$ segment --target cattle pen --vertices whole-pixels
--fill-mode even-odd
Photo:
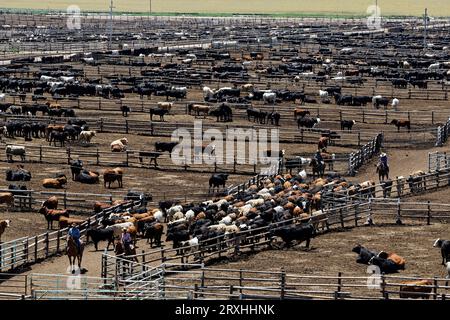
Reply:
[[[111,2],[111,14],[80,12],[81,29],[66,26],[70,13],[0,10],[0,149],[0,174],[4,177],[0,190],[0,299],[25,300],[397,300],[411,299],[448,300],[450,267],[441,266],[450,216],[450,158],[449,154],[450,112],[450,18],[381,17],[382,29],[372,31],[364,18],[241,16],[220,17],[139,15],[114,12]],[[72,273],[67,264],[68,249],[76,250],[77,233],[71,221],[78,225],[85,248],[82,265]],[[370,259],[354,254],[364,246]]]

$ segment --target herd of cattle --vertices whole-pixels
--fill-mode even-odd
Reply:
[[[166,115],[174,115],[175,102],[186,102],[186,113],[195,117],[213,117],[219,122],[232,122],[238,116],[254,124],[279,126],[292,125],[300,129],[324,126],[327,118],[311,116],[305,105],[320,104],[320,108],[329,108],[330,103],[342,107],[398,108],[408,89],[417,88],[422,92],[450,85],[450,53],[448,42],[438,28],[429,30],[430,46],[424,51],[421,37],[408,26],[391,28],[384,34],[367,35],[343,31],[347,26],[320,25],[274,26],[269,23],[251,27],[240,25],[216,28],[201,23],[188,32],[161,31],[149,33],[145,27],[140,32],[118,35],[124,41],[136,38],[149,40],[155,36],[176,42],[183,38],[222,37],[235,40],[235,47],[211,42],[211,48],[185,47],[162,53],[156,48],[129,48],[123,43],[120,50],[96,51],[64,55],[14,58],[0,65],[0,112],[10,116],[0,133],[10,140],[21,136],[25,141],[44,139],[49,145],[64,147],[68,141],[89,145],[94,137],[98,136],[69,104],[83,97],[107,99],[115,101],[126,98],[158,101],[149,111],[151,121],[166,121]],[[324,195],[329,192],[347,195],[375,196],[375,181],[352,183],[331,172],[326,178],[322,172],[308,180],[303,170],[297,175],[286,174],[269,177],[239,193],[208,201],[183,204],[171,201],[161,201],[156,208],[146,208],[152,195],[130,192],[123,201],[140,199],[143,206],[126,210],[117,209],[86,231],[97,251],[100,241],[107,241],[107,247],[118,242],[123,229],[127,229],[135,241],[139,238],[147,239],[151,247],[171,241],[178,254],[192,255],[197,261],[205,251],[219,250],[238,241],[242,243],[265,240],[274,248],[280,245],[288,247],[303,242],[309,247],[311,239],[328,227],[328,217],[322,209]],[[110,168],[98,172],[85,167],[82,160],[71,160],[69,174],[75,183],[98,184],[102,176],[105,189],[116,183],[123,188],[124,169]],[[375,252],[358,245],[353,251],[359,255],[357,263],[376,265],[385,274],[405,269],[406,260],[392,252]],[[58,198],[50,197],[39,210],[51,230],[55,221],[62,228],[86,222],[76,211],[58,209]],[[401,287],[400,296],[406,298],[429,297],[431,282],[410,282]],[[413,193],[425,188],[424,172],[419,171],[406,178],[398,176],[398,181],[407,184]],[[5,150],[9,163],[17,156],[23,163],[30,154],[26,148],[8,141]],[[68,181],[66,172],[59,172],[41,181],[44,188],[64,188]],[[6,170],[6,181],[31,181],[31,172],[20,166]],[[0,203],[14,206],[14,197],[26,190],[26,186],[10,184],[8,192],[0,193]],[[450,277],[450,241],[438,240],[433,245],[440,248]],[[110,152],[130,151],[129,139],[124,137],[110,143]],[[209,180],[210,189],[224,187],[228,177],[224,174],[213,174]],[[157,141],[154,145],[155,152],[171,152],[178,143]],[[325,162],[332,160],[326,151],[329,140],[323,136],[317,143]],[[357,123],[354,119],[340,119],[340,130],[352,130]],[[135,109],[135,104],[120,102],[120,111],[125,118]],[[380,179],[384,197],[390,197],[393,181]],[[394,119],[390,125],[411,130],[410,120]],[[0,237],[15,220],[0,221]],[[37,41],[46,35],[32,35],[25,38],[15,35],[21,41]],[[112,204],[94,203],[93,212],[98,213]],[[282,105],[291,108],[287,117],[278,107]],[[89,41],[99,37],[95,29]],[[47,117],[44,121],[33,118],[37,115]],[[141,152],[138,157],[148,156],[151,152]],[[300,159],[301,163],[311,163],[311,159]],[[248,47],[253,42],[259,45]]]

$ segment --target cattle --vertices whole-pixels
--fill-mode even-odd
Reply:
[[[366,248],[359,244],[353,248],[352,251],[358,254],[358,258],[357,258],[356,262],[362,264],[369,264],[371,258],[376,256],[377,254],[374,252]]]
[[[0,241],[1,243],[1,238],[5,231],[7,227],[10,227],[11,221],[9,220],[1,220],[0,223]]]
[[[300,118],[297,120],[298,128],[304,127],[309,128],[313,128],[321,122],[320,118],[316,118],[304,117],[305,118]]]
[[[44,188],[54,188],[58,189],[63,188],[66,183],[67,185],[67,177],[64,175],[61,176],[56,178],[50,178],[44,179],[42,180],[42,184]]]
[[[169,110],[165,109],[162,109],[150,108],[150,120],[153,121],[153,115],[156,115],[160,117],[160,121],[164,122],[164,116],[169,113]]]
[[[78,159],[76,160],[71,162],[70,165],[72,177],[72,180],[75,181],[77,176],[79,175],[83,168],[83,164],[82,160]]]
[[[155,142],[155,150],[157,151],[164,152],[168,151],[167,152],[171,153],[175,146],[179,144],[176,142],[168,142],[170,143],[162,142]]]
[[[42,203],[42,207],[44,207],[48,209],[57,209],[58,205],[58,198],[56,196],[52,196],[50,197]]]
[[[86,144],[90,144],[92,139],[92,138],[96,136],[96,131],[81,131],[79,137],[80,144],[81,143]]]
[[[341,120],[341,130],[344,130],[346,128],[350,131],[351,131],[354,124],[356,124],[356,121],[354,120]]]
[[[306,115],[310,115],[310,111],[309,110],[305,110],[297,108],[294,111],[294,118],[296,121],[298,117],[301,117],[302,118],[306,116]]]
[[[193,111],[196,117],[200,116],[201,113],[205,119],[208,114],[209,114],[211,107],[206,105],[192,104],[188,104],[188,113],[191,115]]]
[[[277,97],[276,93],[272,92],[267,92],[263,94],[263,97],[264,103],[269,104],[274,104],[276,101],[276,97]]]
[[[190,236],[188,231],[186,230],[181,230],[179,231],[168,231],[167,234],[166,241],[173,241],[173,247],[174,249],[180,246],[181,241],[186,241],[190,239]]]
[[[168,114],[173,106],[173,103],[171,102],[159,102],[157,103],[158,109],[163,110],[167,110],[167,112]]]
[[[412,173],[406,180],[408,183],[411,193],[417,193],[421,191],[426,188],[426,181],[424,178],[425,174],[426,173],[420,170]]]
[[[315,234],[315,229],[313,225],[309,224],[307,225],[300,225],[285,227],[278,228],[270,230],[270,237],[272,242],[274,237],[281,237],[281,238],[288,248],[295,239],[299,243],[306,241],[305,248],[309,248],[311,238],[313,238]]]
[[[405,268],[406,260],[402,257],[394,253],[388,253],[384,251],[382,251],[378,253],[377,257],[384,259],[388,259],[392,261],[397,265],[399,269],[404,270]]]
[[[157,223],[147,224],[144,225],[143,236],[147,239],[147,243],[150,242],[150,246],[153,247],[153,241],[157,247],[161,247],[161,239],[163,232],[163,228],[164,230],[163,224],[156,222]]]
[[[52,131],[49,136],[49,145],[51,145],[53,141],[53,143],[55,147],[57,146],[57,142],[59,142],[60,147],[66,146],[65,145],[65,143],[67,139],[68,135],[66,132],[62,132]]]
[[[401,282],[399,293],[399,297],[405,299],[411,298],[414,299],[422,298],[423,299],[429,299],[433,288],[433,281],[429,280],[415,280],[411,281],[407,281]]]
[[[6,170],[6,180],[9,181],[30,181],[32,177],[30,171],[23,169],[23,167],[20,167],[16,170],[10,169]]]
[[[69,218],[69,212],[66,210],[57,210],[49,209],[45,207],[41,207],[39,211],[39,213],[44,215],[44,216],[47,221],[47,229],[52,229],[53,227],[53,221],[59,221],[60,217],[63,216]]]
[[[122,181],[123,177],[123,170],[120,168],[116,168],[112,169],[108,169],[104,170],[103,174],[104,184],[105,189],[108,182],[108,188],[111,188],[111,183],[112,183],[116,181],[118,182],[119,189],[123,187]]]
[[[112,153],[113,152],[125,152],[127,149],[128,143],[128,139],[126,138],[122,138],[112,142],[110,145]]]
[[[65,216],[60,216],[59,219],[59,228],[62,229],[66,228],[72,225],[73,224],[79,225],[83,223],[86,220],[81,219],[64,217]]]
[[[398,106],[400,102],[399,99],[395,98],[392,100],[392,104],[391,104],[394,110],[397,110]]]
[[[108,241],[107,247],[106,250],[109,250],[109,245],[113,243],[114,239],[114,231],[111,229],[93,229],[91,228],[87,230],[86,235],[93,241],[96,252],[98,249],[98,243],[101,241]]]
[[[13,207],[14,205],[14,197],[13,193],[9,192],[0,192],[0,204],[6,203],[5,204],[9,207]]]
[[[130,107],[125,105],[121,105],[120,110],[122,112],[122,116],[124,117],[128,117],[128,113],[132,112],[131,111],[131,108]]]
[[[218,191],[220,186],[221,186],[224,188],[229,175],[227,174],[223,174],[214,174],[210,177],[209,182],[209,192],[211,192],[211,187],[213,192],[215,187],[216,188],[217,187]]]
[[[436,247],[441,249],[442,263],[442,265],[444,265],[449,261],[450,261],[449,257],[450,255],[450,241],[448,240],[436,239],[433,245],[433,247]]]
[[[11,145],[7,145],[5,149],[6,154],[8,162],[12,162],[13,160],[13,156],[20,156],[21,161],[24,162],[26,159],[26,151],[25,146],[19,146]]]
[[[401,120],[393,119],[391,122],[391,124],[395,125],[397,128],[398,132],[400,131],[400,127],[405,127],[409,130],[407,131],[410,132],[411,126],[411,125],[410,121],[406,120]]]
[[[385,198],[390,197],[392,188],[393,182],[392,180],[385,180],[380,182],[383,192],[383,198]]]
[[[320,138],[319,139],[318,146],[318,150],[325,151],[328,146],[328,137],[322,137]]]
[[[397,273],[400,268],[395,262],[389,259],[385,259],[375,256],[370,259],[369,264],[372,265],[378,266],[380,269],[381,273],[387,273],[385,274],[393,273]]]
[[[113,235],[116,239],[116,237],[120,237],[123,229],[127,229],[131,227],[134,227],[134,224],[131,222],[124,222],[122,223],[114,224],[106,227],[105,230],[113,230]]]
[[[389,104],[389,99],[378,95],[379,96],[374,96],[372,99],[373,106],[376,108],[380,108],[378,107],[381,105],[385,107]]]
[[[83,170],[76,176],[75,181],[86,184],[94,184],[99,183],[99,175],[101,175],[97,172]]]

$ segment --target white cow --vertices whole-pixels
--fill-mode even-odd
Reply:
[[[436,70],[440,68],[440,63],[433,63],[435,64],[431,64],[428,68],[430,70]]]
[[[92,138],[96,135],[96,131],[81,131],[81,132],[79,136],[79,141],[82,143],[90,143]]]
[[[121,223],[109,226],[106,227],[105,230],[113,230],[113,233],[114,237],[120,237],[124,228],[127,229],[135,225],[131,222],[123,222],[125,223]]]
[[[266,92],[268,93],[264,93],[263,96],[264,103],[269,104],[267,103],[275,104],[276,100],[276,93],[272,92]]]
[[[400,99],[394,98],[392,101],[392,106],[394,110],[398,110],[397,109],[398,106],[400,101],[398,100]]]
[[[214,91],[210,89],[211,88],[205,86],[202,90],[203,90],[203,95],[204,99],[212,99],[214,96]]]
[[[0,102],[4,102],[6,97],[6,94],[0,94]]]
[[[327,91],[319,90],[319,94],[321,99],[326,99],[330,96],[329,95]]]
[[[122,152],[126,151],[128,143],[128,139],[126,138],[122,138],[112,142],[110,145],[111,149],[111,151],[116,152]]]

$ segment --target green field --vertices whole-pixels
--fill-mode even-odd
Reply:
[[[320,16],[365,16],[368,6],[374,4],[376,0],[244,0],[114,0],[114,12],[123,12],[148,13],[151,5],[153,13],[194,13],[216,15],[221,14],[225,15],[234,13],[245,14],[267,14],[274,15],[307,16],[311,15]],[[450,16],[450,0],[377,0],[383,16],[421,16],[426,6],[430,16]],[[32,0],[0,0],[0,8],[59,10],[64,10],[70,5],[78,5],[82,11],[108,11],[110,0],[44,0],[40,1]]]

